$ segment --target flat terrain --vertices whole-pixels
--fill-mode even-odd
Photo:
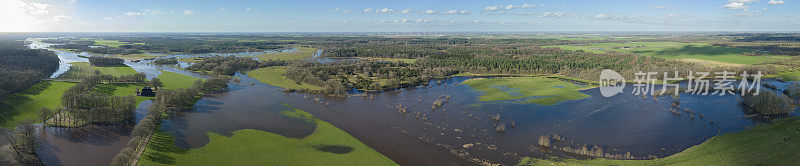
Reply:
[[[21,92],[10,95],[3,99],[5,103],[10,103],[10,105],[4,105],[0,106],[0,109],[5,109],[1,112],[9,112],[8,116],[4,115],[0,120],[0,125],[5,128],[13,128],[19,122],[27,119],[36,120],[38,121],[39,117],[39,110],[44,107],[54,109],[60,106],[61,98],[64,92],[65,91],[75,85],[76,83],[61,82],[55,81],[44,81]],[[10,110],[5,110],[6,109],[12,109]]]
[[[467,85],[482,93],[478,100],[481,101],[499,101],[524,100],[525,103],[534,103],[542,105],[551,105],[562,101],[571,100],[575,100],[589,97],[590,96],[577,91],[586,88],[567,82],[556,79],[541,77],[504,77],[500,78],[476,78],[465,81],[461,84]]]
[[[301,47],[297,47],[290,51],[278,52],[264,53],[266,54],[260,54],[254,57],[258,58],[258,60],[279,60],[292,61],[312,58],[314,53],[318,50],[315,48]]]
[[[162,70],[160,75],[158,77],[163,84],[162,88],[167,89],[175,89],[188,88],[192,86],[196,80],[199,80],[200,78],[185,75],[171,72],[165,71]]]
[[[282,75],[286,72],[287,67],[283,66],[276,66],[274,67],[262,68],[248,72],[248,76],[258,79],[260,82],[265,83],[270,85],[284,88],[289,89],[301,89],[320,90],[323,88],[308,84],[299,84],[295,81],[289,79]]]
[[[68,71],[58,77],[60,79],[71,81],[79,81],[88,76],[94,73],[95,70],[97,70],[104,74],[109,74],[115,76],[132,75],[138,73],[137,71],[132,68],[127,66],[107,67],[100,67],[91,65],[87,62],[72,62],[71,65],[72,65]]]
[[[596,43],[585,45],[562,45],[554,46],[567,50],[583,50],[589,52],[593,52],[600,53],[608,51],[614,51],[626,53],[633,53],[646,56],[650,56],[673,60],[695,59],[700,60],[713,61],[726,63],[750,65],[756,64],[773,59],[779,58],[782,56],[753,56],[739,55],[742,53],[752,51],[748,49],[715,46],[705,43],[690,43],[668,42],[634,42],[632,43]],[[615,47],[625,47],[625,45],[632,48],[628,48],[612,49]],[[638,48],[635,46],[644,46]]]
[[[795,119],[784,120],[769,124],[757,126],[740,133],[731,133],[713,137],[705,142],[668,157],[651,160],[613,160],[605,159],[583,160],[577,160],[571,159],[560,161],[526,158],[521,161],[520,165],[795,165],[800,162],[800,120]]]
[[[233,163],[237,165],[369,165],[373,166],[388,165],[398,165],[392,161],[335,126],[314,117],[310,114],[298,109],[290,111],[284,111],[284,115],[294,118],[300,118],[318,124],[314,133],[301,139],[289,138],[276,134],[257,130],[249,129],[234,131],[232,136],[228,137],[211,132],[208,133],[210,142],[200,148],[185,150],[174,147],[170,136],[164,132],[158,132],[149,144],[138,165],[229,165]]]

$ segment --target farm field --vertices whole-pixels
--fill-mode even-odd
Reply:
[[[261,54],[259,54],[253,57],[259,58],[257,59],[259,60],[276,60],[293,61],[312,58],[314,53],[318,50],[316,48],[302,47],[295,47],[293,50],[281,52],[273,52]]]
[[[744,52],[754,51],[747,49],[713,46],[706,43],[694,43],[662,42],[634,42],[632,43],[595,43],[588,45],[563,45],[553,46],[567,50],[583,50],[589,52],[593,52],[600,53],[608,51],[616,51],[626,53],[631,53],[648,56],[658,57],[671,60],[685,60],[690,61],[705,60],[704,64],[713,61],[722,64],[736,64],[751,65],[758,64],[765,61],[770,60],[783,58],[784,56],[767,55],[765,56],[753,56],[739,55]],[[640,48],[618,49],[612,49],[615,47],[624,47],[626,46],[630,47],[641,46],[645,46]]]

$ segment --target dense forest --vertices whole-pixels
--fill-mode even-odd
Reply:
[[[13,40],[0,40],[0,64],[0,98],[8,94],[17,92],[27,88],[50,76],[54,72],[58,69],[59,63],[58,57],[52,51],[37,49],[31,49],[26,46],[24,42]]]
[[[203,58],[203,60],[198,62],[187,68],[188,70],[201,71],[210,71],[222,75],[233,75],[238,72],[243,71],[250,70],[262,67],[273,66],[280,66],[288,64],[286,61],[278,60],[274,60],[258,61],[251,58],[245,57],[223,56],[211,56],[213,57]]]
[[[88,58],[91,65],[102,67],[115,66],[124,66],[124,60],[120,58],[111,57],[93,56]]]

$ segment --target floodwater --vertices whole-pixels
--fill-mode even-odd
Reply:
[[[606,98],[602,96],[597,88],[580,91],[592,97],[583,99],[566,101],[546,106],[513,102],[477,102],[480,93],[467,86],[458,84],[469,78],[460,77],[431,81],[428,85],[375,94],[361,93],[348,97],[336,97],[281,92],[279,88],[267,85],[246,76],[239,76],[230,83],[229,89],[207,94],[191,110],[174,113],[171,118],[164,120],[162,128],[176,135],[176,145],[185,148],[203,147],[208,141],[207,131],[224,134],[243,129],[256,129],[296,138],[312,134],[314,126],[303,121],[283,116],[280,112],[290,110],[285,104],[302,109],[340,128],[401,165],[475,165],[475,161],[510,165],[515,164],[520,157],[583,157],[558,151],[544,151],[538,148],[538,136],[557,134],[565,140],[553,144],[561,147],[568,146],[574,148],[600,146],[606,152],[620,153],[630,152],[633,156],[642,157],[652,155],[664,157],[701,143],[716,135],[740,131],[764,120],[747,114],[739,103],[739,96],[692,95],[682,94],[679,98],[650,96],[646,98],[631,94],[631,85],[626,88],[625,93]],[[46,128],[42,135],[44,147],[40,149],[40,158],[48,165],[107,165],[127,141],[132,124],[108,126],[90,126],[74,129]],[[154,66],[143,62],[125,62],[138,71],[143,72],[150,78],[157,76],[163,70],[204,78],[201,74],[180,70],[180,66]],[[672,101],[677,101],[683,110],[689,109],[697,113],[696,117],[670,112]],[[137,121],[143,116],[150,101],[145,101],[137,110]],[[433,109],[432,104],[438,99],[448,99],[441,108]],[[495,126],[501,124],[507,126],[504,132],[495,132]],[[396,108],[400,104],[409,110],[402,114]],[[321,149],[347,151],[335,147]],[[496,122],[489,117],[500,115]],[[799,111],[793,111],[790,116],[797,116]]]
[[[44,165],[59,165],[106,166],[110,164],[112,159],[126,146],[130,137],[130,133],[137,122],[146,116],[147,109],[153,102],[148,100],[139,104],[135,113],[135,119],[129,123],[124,124],[104,125],[88,125],[83,127],[75,128],[47,127],[43,128],[45,132],[41,132],[42,128],[38,126],[40,136],[41,146],[37,151],[38,157]]]

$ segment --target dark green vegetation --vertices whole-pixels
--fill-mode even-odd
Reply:
[[[741,103],[746,106],[751,110],[762,115],[777,115],[789,113],[795,109],[792,105],[792,99],[785,95],[784,93],[776,92],[769,90],[761,90],[758,95],[753,92],[749,93],[745,93],[742,97]]]
[[[731,133],[713,137],[705,142],[668,157],[649,160],[616,160],[604,159],[582,160],[571,159],[561,160],[548,160],[529,158],[523,158],[519,165],[793,165],[800,162],[800,144],[796,142],[800,139],[800,120],[793,118],[792,119],[782,120],[768,124],[760,125],[739,133]]]
[[[289,79],[302,84],[308,84],[323,88],[322,92],[332,94],[346,94],[348,89],[353,88],[364,90],[389,90],[420,85],[428,82],[432,75],[443,76],[444,74],[435,73],[438,71],[424,71],[419,68],[414,68],[411,64],[405,63],[388,63],[373,61],[341,61],[328,63],[311,62],[297,63],[288,68],[284,76]]]
[[[393,161],[379,153],[330,123],[323,121],[304,111],[294,108],[286,108],[290,110],[282,112],[286,116],[303,120],[317,125],[314,133],[302,138],[288,138],[277,134],[250,129],[235,131],[230,137],[211,132],[208,133],[210,141],[203,147],[192,149],[183,149],[175,147],[172,136],[166,132],[157,132],[153,137],[138,165],[224,165],[234,163],[238,165],[375,165],[397,165]]]
[[[186,34],[169,34],[167,35],[159,35],[135,37],[125,36],[108,36],[102,39],[74,38],[64,38],[45,40],[43,42],[52,43],[60,43],[65,45],[59,45],[53,46],[53,48],[64,49],[73,49],[79,52],[87,52],[105,54],[123,54],[121,55],[148,53],[173,53],[178,52],[195,54],[200,53],[228,53],[252,51],[260,51],[280,49],[285,48],[284,45],[297,43],[290,41],[275,41],[261,40],[273,37],[262,37],[242,35],[206,35],[200,34],[196,35]],[[90,46],[104,46],[102,47],[88,47]]]
[[[61,98],[61,102],[62,110],[50,111],[42,111],[42,115],[52,115],[52,118],[45,122],[46,125],[53,126],[74,127],[92,124],[119,123],[133,118],[133,112],[139,104],[133,94],[129,94],[125,96],[120,96],[114,95],[116,89],[106,90],[109,86],[100,86],[107,84],[147,84],[144,74],[137,74],[129,76],[116,77],[109,75],[92,75],[84,79],[79,83],[64,92],[64,94]]]
[[[109,57],[95,56],[93,56],[88,58],[90,63],[95,66],[103,67],[114,66],[124,66],[124,60],[119,58]]]
[[[203,60],[197,62],[191,66],[186,69],[197,71],[208,71],[212,72],[216,74],[225,75],[233,75],[238,72],[255,69],[260,67],[264,67],[278,65],[284,65],[286,62],[278,60],[279,61],[270,60],[262,61],[258,61],[251,58],[245,57],[221,56],[212,56],[214,57],[203,58]]]
[[[6,39],[0,40],[0,70],[0,100],[4,96],[8,94],[17,92],[27,88],[50,76],[53,72],[57,70],[59,63],[58,57],[51,51],[30,49],[21,41]]]
[[[7,128],[11,128],[24,120],[35,119],[36,115],[36,110],[44,106],[49,106],[48,99],[52,97],[53,93],[60,93],[59,90],[63,90],[70,86],[57,83],[52,86],[51,82],[41,81],[57,70],[59,63],[59,59],[52,51],[29,49],[21,39],[13,38],[4,38],[0,40],[0,126]]]
[[[131,133],[131,138],[128,142],[127,146],[118,153],[114,158],[111,165],[127,166],[130,165],[134,158],[140,154],[137,152],[144,150],[158,126],[161,122],[163,114],[173,113],[191,108],[202,95],[206,91],[221,89],[226,88],[229,78],[225,77],[216,77],[205,81],[201,80],[195,81],[192,87],[172,90],[166,89],[159,90],[152,104],[148,109],[147,115],[136,125]],[[159,138],[157,135],[155,139]]]
[[[173,65],[178,63],[179,61],[176,59],[158,59],[154,61],[151,63],[158,65]]]

